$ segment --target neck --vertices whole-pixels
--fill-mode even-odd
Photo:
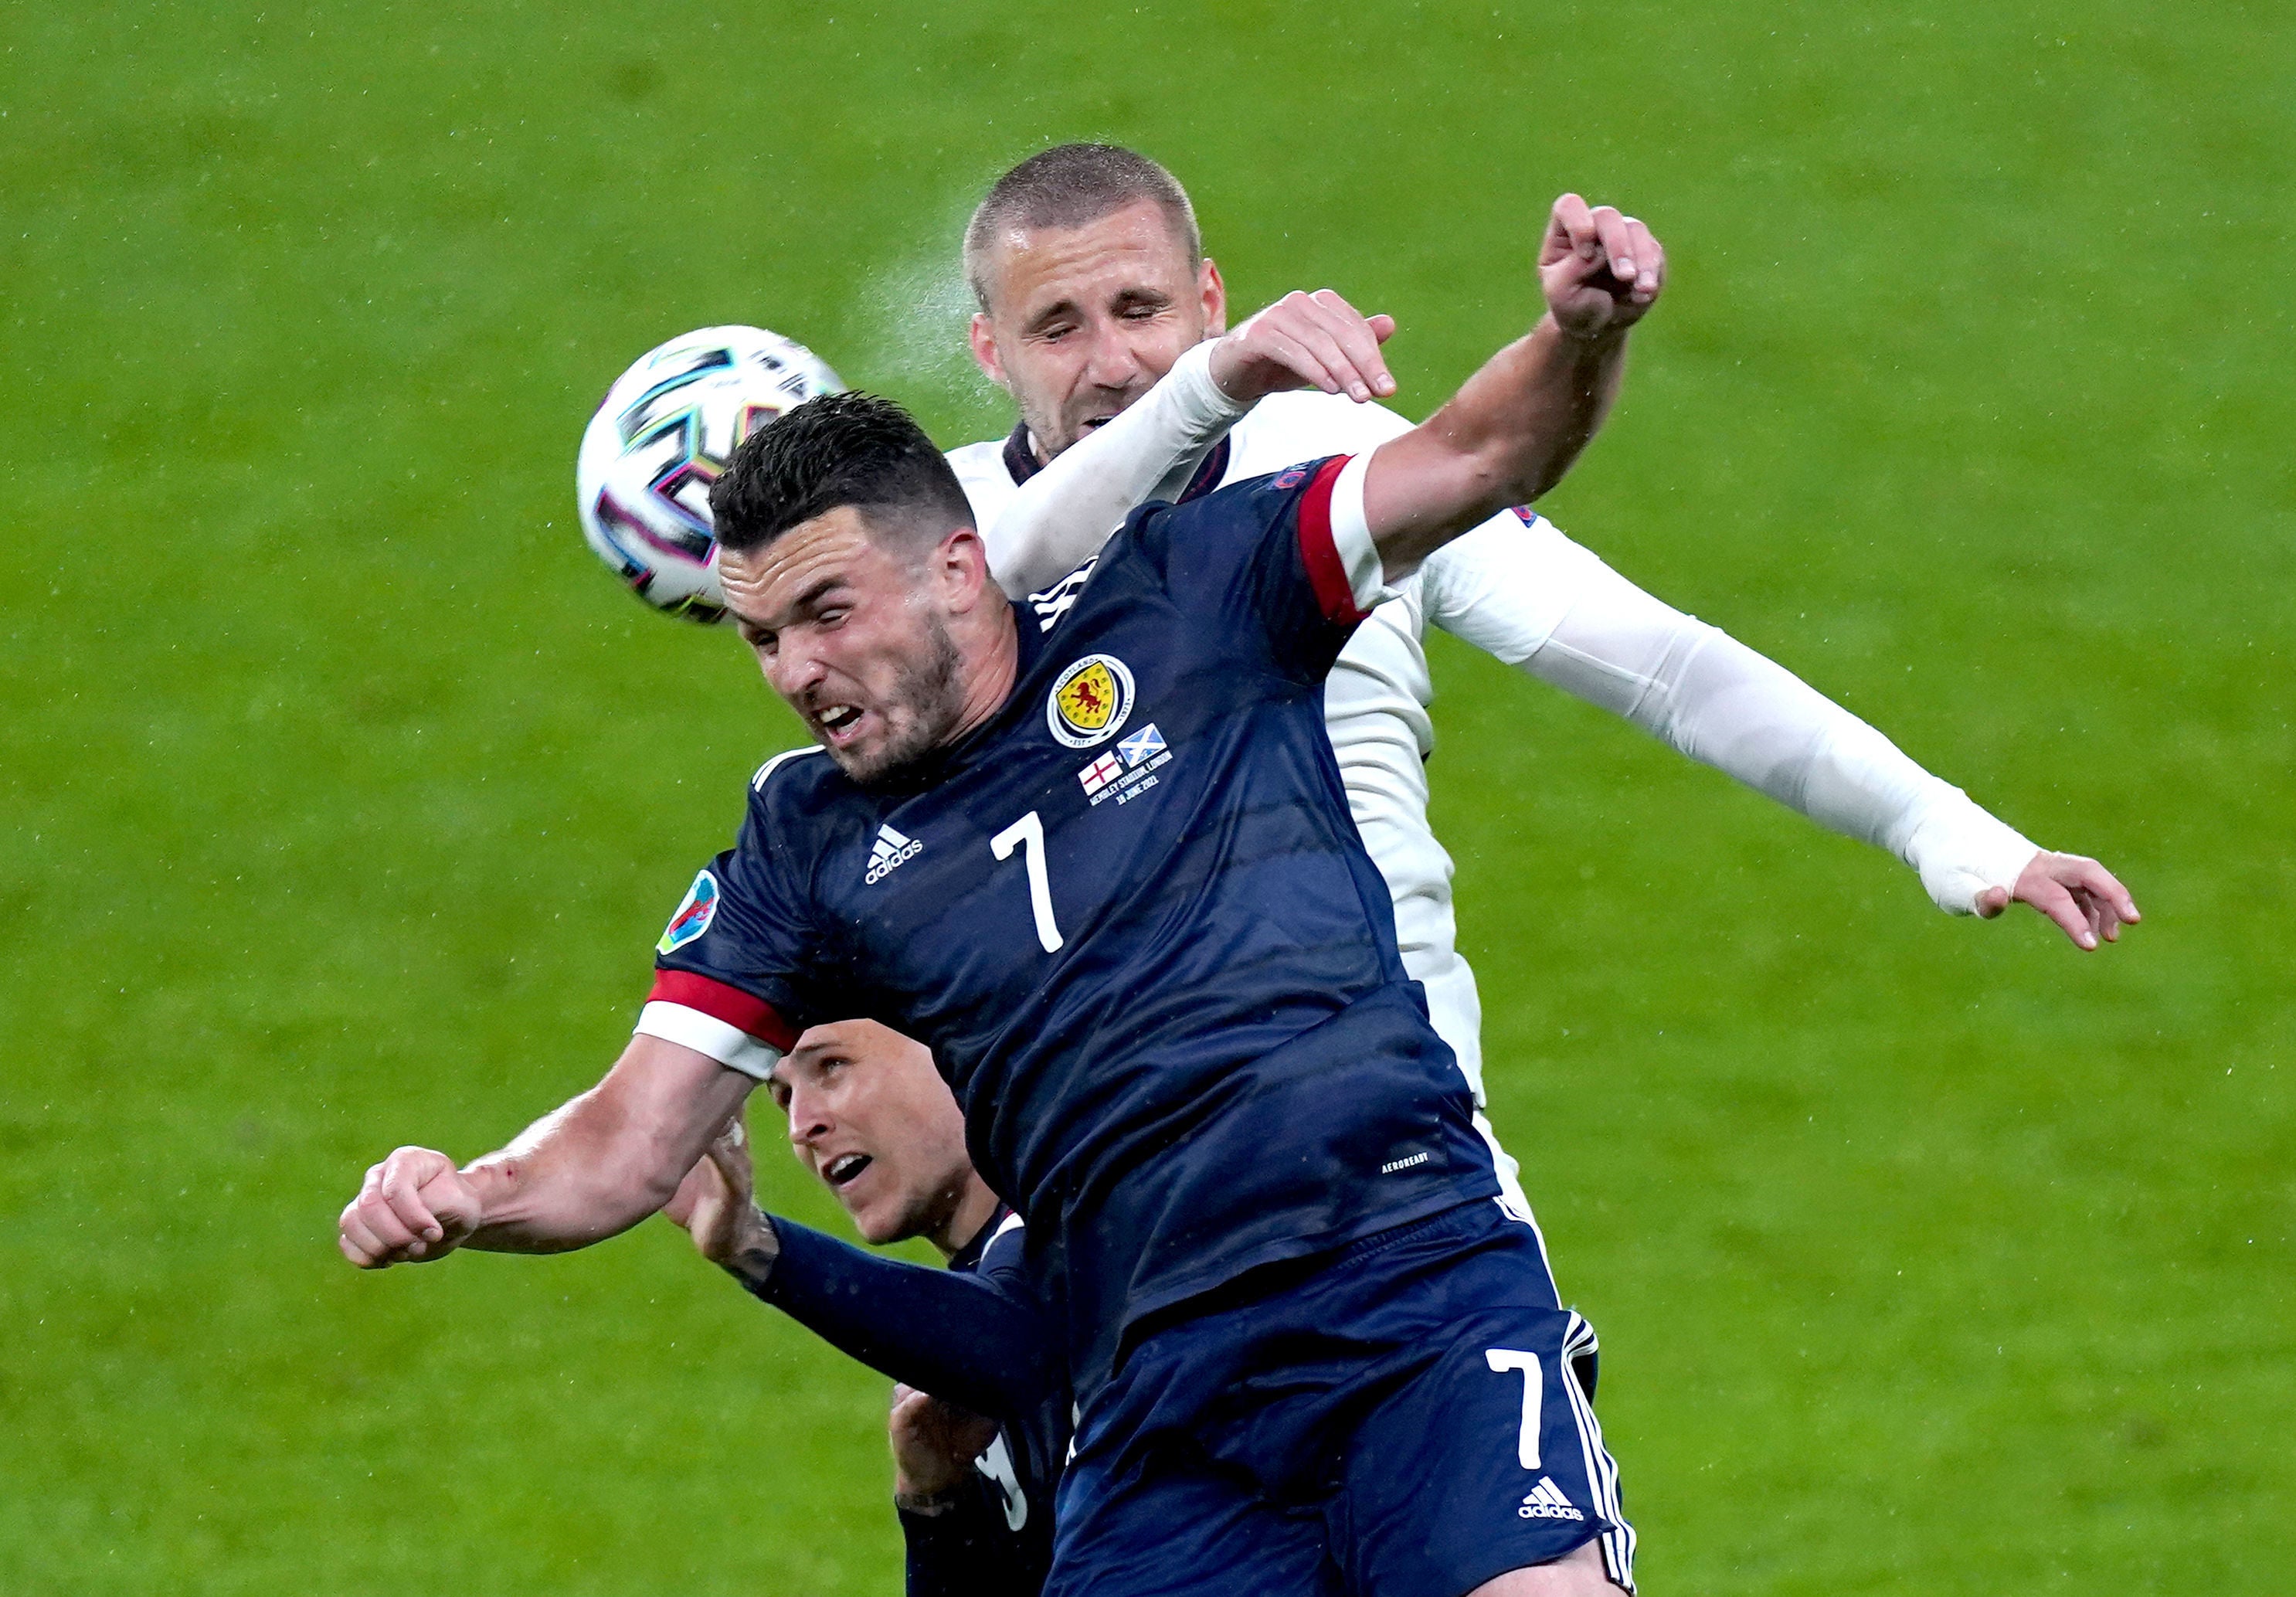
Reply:
[[[999,1206],[998,1199],[976,1173],[969,1175],[964,1189],[945,1219],[928,1235],[928,1240],[945,1259],[952,1258],[970,1245],[990,1222]]]
[[[1018,668],[1018,637],[1013,607],[1001,592],[996,592],[992,602],[982,606],[974,627],[966,629],[978,635],[960,641],[964,685],[960,711],[945,741],[960,742],[1000,711],[1013,689]]]

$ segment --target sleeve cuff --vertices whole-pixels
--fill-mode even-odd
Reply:
[[[783,1052],[717,1019],[676,1003],[652,1000],[643,1007],[634,1034],[653,1036],[698,1051],[726,1067],[762,1081],[767,1077]]]
[[[1329,619],[1344,627],[1357,624],[1379,603],[1395,595],[1385,584],[1382,561],[1368,527],[1364,500],[1364,482],[1371,455],[1365,454],[1327,460],[1316,471],[1300,504],[1299,533],[1303,558],[1318,605]]]
[[[1215,436],[1252,408],[1249,403],[1234,400],[1221,390],[1208,371],[1214,340],[1207,340],[1181,355],[1168,375],[1174,400],[1191,433],[1199,437]]]
[[[1954,789],[1948,789],[1953,799],[1940,805],[1914,830],[1906,852],[1935,903],[1949,914],[1975,914],[1977,897],[1992,887],[2012,890],[2024,868],[2040,850],[2038,846]]]
[[[739,988],[690,970],[660,970],[635,1030],[637,1034],[655,1036],[697,1051],[727,1067],[762,1080],[796,1041],[795,1031],[768,1003]]]

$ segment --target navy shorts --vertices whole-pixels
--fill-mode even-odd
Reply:
[[[1459,1597],[1510,1569],[1550,1562],[1597,1540],[1610,1579],[1630,1591],[1634,1536],[1621,1511],[1615,1470],[1593,1414],[1597,1341],[1584,1319],[1560,1306],[1537,1231],[1488,1200],[1372,1237],[1311,1266],[1261,1279],[1145,1336],[1080,1415],[1073,1458],[1058,1488],[1054,1560],[1046,1597],[1170,1597],[1298,1593],[1316,1597]]]

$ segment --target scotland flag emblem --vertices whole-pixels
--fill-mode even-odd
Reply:
[[[1117,748],[1127,769],[1137,767],[1165,749],[1166,745],[1158,727],[1153,723],[1119,742]]]

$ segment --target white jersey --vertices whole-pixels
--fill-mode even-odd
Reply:
[[[1984,887],[2012,884],[2035,847],[1903,755],[1881,734],[1754,651],[1639,590],[1540,517],[1507,512],[1447,545],[1390,590],[1344,648],[1325,685],[1325,720],[1358,831],[1390,892],[1403,964],[1425,990],[1433,1026],[1456,1053],[1479,1107],[1484,1103],[1478,991],[1472,969],[1456,951],[1450,858],[1431,829],[1425,764],[1435,746],[1424,630],[1431,623],[1515,666],[1603,707],[1834,829],[1887,848],[1915,866],[1940,906],[1966,914]],[[1270,396],[1234,424],[1191,492],[1246,480],[1308,459],[1367,452],[1412,426],[1391,411],[1328,394],[1302,392]],[[1016,438],[961,447],[948,455],[999,569],[998,525],[1035,463]],[[1061,582],[1037,609],[1049,625],[1082,575]]]

